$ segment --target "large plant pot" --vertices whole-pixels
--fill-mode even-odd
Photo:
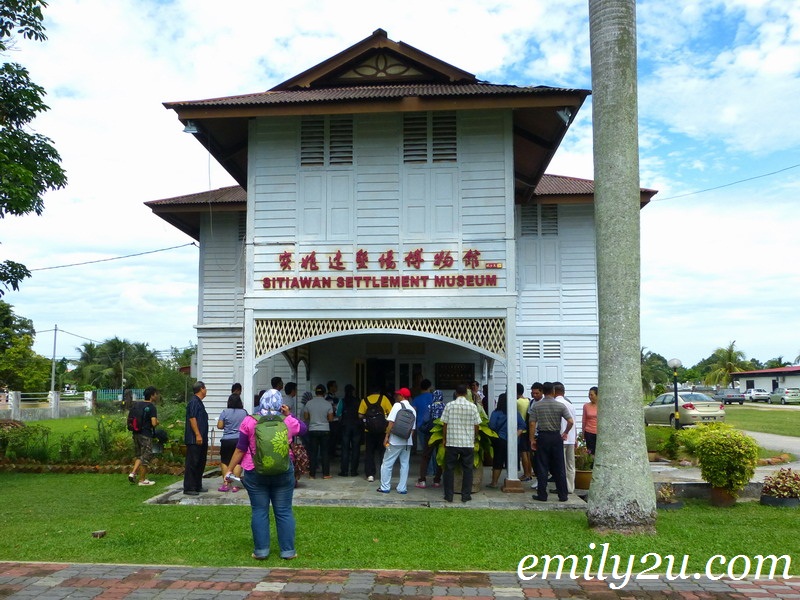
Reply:
[[[780,507],[795,508],[800,506],[800,498],[782,498],[766,495],[760,495],[760,503],[763,505]]]
[[[725,488],[712,487],[710,491],[710,500],[712,505],[718,507],[733,507],[736,503],[736,496],[735,496]]]
[[[592,470],[575,470],[575,489],[589,490],[592,479]]]
[[[677,500],[679,501],[667,502],[657,502],[657,509],[662,510],[677,510],[682,509],[684,505],[683,501]]]
[[[473,469],[472,489],[471,489],[472,493],[480,492],[483,486],[483,475],[484,467],[482,466]],[[463,477],[460,469],[456,469],[454,473],[454,492],[460,494]]]

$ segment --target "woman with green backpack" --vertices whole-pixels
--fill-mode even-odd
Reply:
[[[283,404],[280,394],[270,394],[270,390],[262,396],[257,414],[244,419],[239,430],[239,440],[229,466],[231,473],[240,462],[243,469],[243,483],[248,493],[251,506],[251,526],[254,544],[253,558],[261,561],[268,557],[270,549],[269,509],[272,503],[281,559],[290,560],[296,558],[295,541],[295,522],[292,506],[295,483],[291,439],[300,433],[301,423],[289,412],[289,407]]]

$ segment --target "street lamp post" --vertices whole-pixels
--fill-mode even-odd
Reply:
[[[678,377],[678,368],[682,366],[681,360],[674,358],[668,361],[668,366],[673,369],[673,380],[674,402],[674,422],[676,430],[680,428],[679,415]]]

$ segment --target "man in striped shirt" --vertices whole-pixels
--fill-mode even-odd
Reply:
[[[467,502],[471,500],[471,493],[473,476],[474,444],[477,438],[481,419],[476,405],[466,398],[467,386],[462,383],[455,388],[456,399],[445,405],[441,418],[443,425],[443,442],[445,449],[445,466],[443,480],[445,501],[452,502],[454,493],[454,470],[456,463],[461,465],[463,475],[462,479],[461,502]]]
[[[546,381],[543,385],[544,397],[540,401],[533,404],[529,411],[529,437],[532,449],[535,453],[535,471],[537,479],[537,494],[532,495],[534,499],[542,502],[547,501],[547,485],[548,473],[554,477],[559,501],[567,501],[568,495],[564,459],[564,443],[574,425],[574,421],[567,407],[555,400],[553,383]],[[564,433],[561,433],[561,421],[562,417],[567,423]]]

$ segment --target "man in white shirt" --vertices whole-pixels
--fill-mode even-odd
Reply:
[[[407,388],[401,388],[395,392],[395,402],[387,417],[388,424],[384,440],[385,451],[380,471],[381,485],[376,491],[387,494],[391,492],[391,482],[392,470],[395,462],[400,458],[400,470],[399,479],[396,489],[399,494],[406,494],[411,450],[413,443],[413,430],[407,438],[399,437],[392,432],[396,418],[401,409],[411,410],[414,415],[414,421],[416,421],[416,412],[410,401],[412,392]]]
[[[564,440],[564,459],[568,494],[574,494],[575,488],[575,455],[576,433],[576,427],[571,427],[565,438],[563,435],[567,427],[567,421],[562,418],[561,423],[561,433]],[[574,405],[565,396],[565,388],[562,382],[554,382],[554,388],[555,400],[566,406],[574,423],[576,415]]]

